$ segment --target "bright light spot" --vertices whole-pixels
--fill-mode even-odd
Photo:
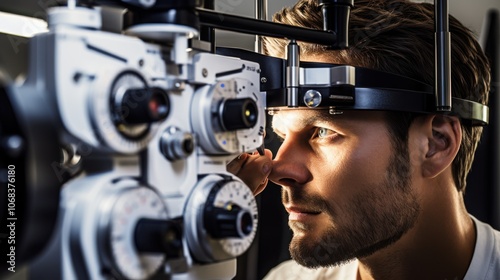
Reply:
[[[2,12],[0,12],[0,33],[5,33],[28,38],[33,36],[39,33],[47,32],[48,30],[46,22],[40,19],[29,17],[13,14]]]

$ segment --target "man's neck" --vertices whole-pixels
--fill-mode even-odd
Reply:
[[[476,236],[474,223],[467,212],[464,205],[462,195],[455,190],[448,190],[444,189],[427,194],[422,201],[422,210],[414,227],[394,244],[368,257],[359,260],[358,278],[363,280],[372,279],[463,279],[466,273],[473,256]]]

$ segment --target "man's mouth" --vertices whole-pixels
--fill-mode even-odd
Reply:
[[[289,220],[306,221],[306,219],[309,219],[320,214],[322,212],[317,210],[307,208],[291,206],[292,207],[286,207],[286,210],[289,214]]]

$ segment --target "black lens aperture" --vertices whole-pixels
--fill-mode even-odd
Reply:
[[[221,116],[220,116],[222,125],[225,130],[230,131],[241,129],[248,129],[254,127],[257,121],[258,117],[258,110],[256,102],[250,98],[243,98],[241,99],[231,99],[227,100],[221,104]]]

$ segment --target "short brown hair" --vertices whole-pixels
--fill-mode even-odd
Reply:
[[[434,86],[434,5],[426,3],[416,3],[404,0],[356,0],[351,11],[349,26],[349,48],[342,50],[329,50],[326,46],[300,42],[301,54],[318,55],[328,60],[326,62],[365,67],[406,76]],[[487,104],[490,81],[490,73],[488,61],[472,32],[451,15],[450,18],[450,31],[452,35],[452,96]],[[472,127],[462,124],[463,137],[461,146],[452,164],[453,177],[459,191],[465,191],[466,177],[471,167],[475,151],[480,139],[482,131],[482,127]],[[323,29],[321,9],[316,0],[300,0],[293,7],[282,9],[273,16],[273,21],[298,26],[316,29]],[[401,115],[396,118],[392,112],[388,114],[389,129],[396,143],[407,142],[408,128],[415,115],[408,113],[396,113]],[[270,55],[283,57],[287,41],[268,37],[264,39],[264,51]]]

